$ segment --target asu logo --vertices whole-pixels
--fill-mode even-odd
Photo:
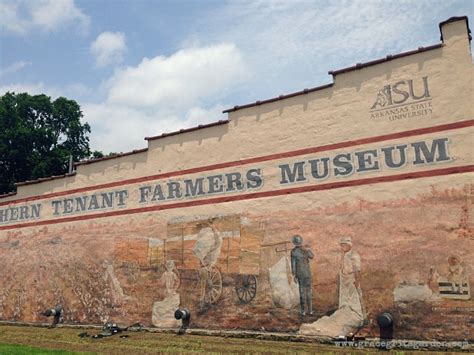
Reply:
[[[378,92],[374,103],[371,108],[371,110],[390,108],[395,105],[401,105],[419,101],[430,98],[430,95],[427,75],[419,81],[414,83],[414,80],[404,80],[396,82],[396,83],[384,86],[383,89]]]

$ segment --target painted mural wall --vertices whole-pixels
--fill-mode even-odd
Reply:
[[[386,310],[395,316],[394,338],[455,340],[473,339],[474,235],[473,218],[474,180],[472,89],[472,66],[466,18],[441,25],[443,43],[435,48],[374,66],[334,75],[334,87],[260,105],[230,111],[230,123],[167,138],[149,140],[148,150],[115,159],[78,165],[75,176],[19,186],[18,194],[0,199],[0,319],[37,322],[45,321],[39,312],[61,303],[66,323],[140,322],[155,327],[180,327],[173,314],[178,307],[186,307],[192,312],[192,327],[219,329],[252,329],[334,337],[359,332],[377,337],[376,316]]]

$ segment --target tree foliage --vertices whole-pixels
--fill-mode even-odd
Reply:
[[[46,95],[36,95],[8,93],[0,97],[0,193],[6,193],[14,190],[14,183],[38,178],[64,174],[68,172],[69,160],[70,155],[76,161],[89,157],[91,153],[89,143],[90,126],[86,123],[81,123],[82,113],[80,107],[76,101],[61,97],[53,101]]]

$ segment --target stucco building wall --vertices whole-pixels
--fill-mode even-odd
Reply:
[[[147,139],[148,147],[119,157],[76,164],[76,172],[68,176],[19,184],[17,194],[0,198],[0,262],[4,271],[0,281],[0,318],[40,322],[39,310],[61,302],[67,323],[96,323],[111,319],[120,322],[139,321],[161,327],[177,326],[172,317],[175,308],[181,305],[193,311],[193,327],[279,330],[329,336],[345,335],[350,332],[377,335],[376,316],[386,310],[395,317],[394,337],[422,339],[473,339],[474,304],[471,295],[473,282],[474,236],[472,227],[473,179],[473,70],[467,18],[455,18],[440,24],[441,44],[332,72],[332,84],[228,110],[229,120],[203,127]],[[298,247],[304,257],[300,261],[307,266],[296,267]],[[295,234],[302,238],[302,248],[293,243]],[[352,243],[352,251],[341,250]],[[305,293],[311,300],[299,298]]]

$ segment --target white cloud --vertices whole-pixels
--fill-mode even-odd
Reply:
[[[148,146],[143,137],[158,135],[162,133],[170,132],[185,128],[188,128],[207,123],[217,121],[224,118],[221,112],[224,106],[219,104],[207,109],[199,107],[194,107],[190,109],[183,115],[176,112],[164,110],[156,110],[152,112],[146,112],[140,109],[121,105],[106,103],[98,104],[86,104],[81,107],[84,113],[84,120],[90,124],[92,132],[90,145],[93,150],[99,150],[105,153],[114,152],[124,152],[142,148]]]
[[[125,38],[124,34],[120,32],[102,32],[91,45],[90,49],[95,59],[97,67],[102,67],[111,64],[116,64],[122,61],[123,54],[127,49]]]
[[[0,3],[0,30],[11,33],[18,34],[24,34],[27,32],[28,22],[24,19],[20,18],[18,13],[20,5],[18,1],[4,1]]]
[[[143,138],[220,120],[225,118],[221,111],[229,105],[223,105],[220,100],[224,93],[240,83],[247,74],[240,52],[233,44],[219,44],[203,47],[194,47],[180,50],[168,57],[158,56],[150,59],[145,58],[137,66],[118,69],[106,83],[107,99],[100,103],[82,103],[84,118],[91,126],[91,149],[107,152],[122,152],[141,148],[147,145]]]
[[[117,71],[109,83],[110,87],[108,102],[115,104],[124,104],[135,107],[156,107],[162,105],[171,108],[187,108],[197,104],[200,100],[215,96],[213,100],[217,100],[246,75],[244,64],[239,50],[232,44],[221,44],[203,47],[183,49],[168,57],[158,56],[151,59],[145,58],[137,67],[130,67]]]
[[[202,17],[194,27],[191,36],[191,40],[196,38],[231,42],[236,44],[254,74],[252,82],[248,84],[252,89],[255,100],[330,82],[327,71],[370,60],[386,55],[416,48],[421,45],[429,45],[438,42],[437,22],[446,19],[446,12],[453,1],[418,0],[409,2],[403,1],[377,1],[371,0],[331,1],[327,2],[302,0],[284,1],[243,1],[229,2],[226,6],[216,7],[213,13]],[[423,29],[429,27],[433,40],[426,42],[427,33]]]
[[[18,61],[16,62],[15,62],[3,69],[0,69],[0,78],[1,78],[14,73],[28,66],[31,66],[32,62]]]
[[[189,25],[189,36],[181,41],[183,49],[167,57],[144,58],[139,65],[118,70],[107,82],[108,93],[106,101],[85,111],[86,118],[93,117],[92,127],[101,132],[99,138],[92,142],[105,151],[109,150],[120,151],[139,148],[142,137],[158,134],[225,118],[220,112],[224,108],[330,82],[328,71],[427,44],[438,43],[436,21],[446,19],[443,13],[451,2],[447,0],[437,2],[421,0],[409,3],[370,1],[336,1],[326,2],[298,0],[290,1],[243,1],[229,2],[207,14]],[[420,29],[428,26],[433,30],[433,42],[422,42]],[[233,101],[239,96],[249,98],[242,102]],[[231,104],[222,106],[217,105],[230,100]],[[222,45],[207,45],[216,41]]]
[[[145,58],[139,65],[117,70],[105,84],[107,98],[104,102],[79,101],[84,114],[83,120],[88,122],[92,128],[91,149],[107,152],[123,152],[146,147],[145,137],[192,127],[226,118],[221,111],[229,106],[222,104],[220,98],[225,96],[226,91],[230,91],[246,77],[247,73],[239,50],[233,44],[218,44],[204,47],[196,47],[180,50],[168,57],[160,56],[149,59]],[[0,94],[10,91],[34,94],[44,93],[55,98],[61,95],[71,98],[70,94],[91,96],[92,91],[87,87],[78,83],[60,87],[48,87],[43,82],[29,84],[13,84],[0,86]]]
[[[222,115],[222,111],[229,107],[227,105],[223,105],[219,103],[215,105],[210,108],[205,108],[196,106],[189,109],[186,114],[186,119],[185,123],[188,128],[190,127],[217,121],[222,119],[226,119],[226,115]],[[185,127],[178,127],[181,128],[187,128]],[[158,133],[152,133],[155,135]]]
[[[33,23],[47,30],[55,30],[64,25],[65,24],[76,22],[85,29],[89,26],[90,21],[88,16],[87,16],[74,4],[74,0],[36,0],[31,2],[30,11]]]
[[[115,74],[105,83],[108,91],[107,100],[101,103],[87,103],[82,105],[85,121],[89,122],[93,133],[91,137],[91,148],[107,152],[122,152],[140,148],[147,145],[143,138],[220,120],[225,118],[221,111],[228,106],[220,103],[219,98],[241,82],[247,74],[240,52],[233,44],[219,44],[203,47],[194,47],[180,50],[168,57],[158,56],[150,59],[144,58],[139,65],[116,70]]]
[[[86,15],[75,5],[74,0],[3,0],[0,4],[0,29],[4,30],[6,33],[10,33],[24,35],[34,30],[39,29],[46,31],[46,32],[55,31],[68,25],[74,24],[78,25],[80,30],[84,31],[88,30],[90,23],[90,18]]]

